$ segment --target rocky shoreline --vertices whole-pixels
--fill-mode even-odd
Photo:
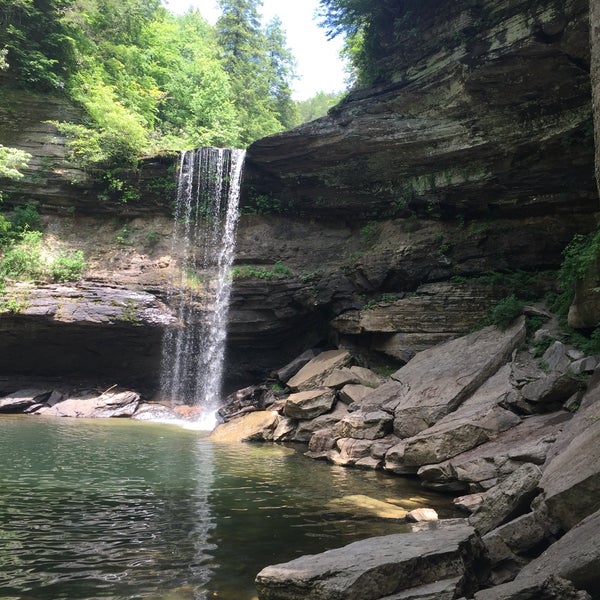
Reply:
[[[600,522],[600,371],[598,359],[556,340],[537,359],[531,343],[545,335],[545,329],[527,333],[524,316],[504,330],[492,326],[423,351],[386,379],[354,363],[351,353],[342,349],[326,351],[311,358],[310,352],[279,371],[280,383],[247,388],[230,397],[230,406],[221,412],[228,420],[210,435],[216,441],[291,441],[308,443],[307,456],[357,468],[383,469],[404,476],[418,476],[425,488],[459,494],[454,503],[469,514],[466,519],[417,524],[413,533],[370,540],[263,569],[256,579],[260,600],[331,599],[418,599],[441,600],[463,597],[481,600],[597,598],[600,591],[600,538],[594,529]]]

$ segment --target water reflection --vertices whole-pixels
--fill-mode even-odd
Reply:
[[[363,494],[382,500],[414,496],[419,489],[401,480],[372,472],[353,471],[308,460],[289,448],[265,445],[213,445],[202,433],[172,427],[121,421],[84,421],[2,417],[0,427],[0,597],[31,600],[54,599],[85,600],[100,599],[205,600],[216,597],[226,600],[250,600],[254,595],[253,578],[266,565],[342,545],[358,538],[401,530],[402,525],[367,518],[358,520],[327,508],[329,500],[352,494]]]

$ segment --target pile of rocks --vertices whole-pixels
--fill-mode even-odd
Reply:
[[[600,432],[600,371],[597,358],[587,356],[560,342],[554,342],[539,360],[522,347],[526,334],[523,318],[505,330],[489,327],[417,354],[410,362],[386,379],[353,364],[351,355],[342,349],[324,352],[311,359],[309,355],[282,370],[289,394],[275,393],[265,385],[258,405],[247,404],[240,416],[219,426],[212,434],[214,440],[275,440],[308,442],[308,456],[363,468],[379,468],[402,475],[417,475],[427,488],[466,494],[456,499],[457,505],[472,514],[460,522],[419,525],[414,533],[371,540],[264,569],[257,578],[260,599],[276,600],[298,598],[448,599],[463,596],[486,600],[558,599],[600,597]]]

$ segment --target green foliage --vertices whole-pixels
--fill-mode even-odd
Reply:
[[[360,233],[369,248],[373,248],[377,242],[380,232],[379,225],[377,221],[370,221],[360,228]]]
[[[285,44],[285,37],[278,21],[271,22],[264,33],[261,28],[259,10],[261,0],[218,0],[222,13],[216,25],[217,39],[223,51],[224,67],[230,78],[234,100],[240,125],[240,143],[246,145],[259,138],[280,131],[294,122],[295,112],[291,96],[290,82],[293,76],[293,61],[290,53]]]
[[[33,204],[28,204],[24,207],[18,206],[14,209],[14,214],[11,220],[12,226],[12,231],[17,233],[30,230],[33,231],[39,231],[41,228],[41,217],[36,206]]]
[[[44,262],[42,256],[41,239],[42,233],[38,231],[25,231],[20,236],[19,241],[14,241],[6,248],[0,264],[0,278],[4,279],[9,278],[17,280],[38,280],[44,275]]]
[[[319,118],[327,114],[330,108],[336,105],[341,101],[345,94],[343,93],[331,93],[319,92],[314,96],[306,100],[296,102],[296,119],[294,125],[299,125]]]
[[[30,159],[32,158],[31,154],[16,148],[6,147],[0,144],[0,177],[4,177],[12,179],[19,179],[23,177],[23,174],[19,171],[26,168]]]
[[[253,267],[246,265],[238,267],[234,267],[232,270],[232,277],[235,279],[262,279],[269,280],[286,278],[292,276],[292,271],[287,267],[278,261],[271,269]]]
[[[59,282],[78,281],[81,277],[86,267],[86,263],[82,251],[73,251],[69,252],[62,252],[50,263],[49,268],[50,273],[55,282]]]
[[[261,0],[221,0],[223,14],[216,28],[210,26],[196,10],[177,17],[170,14],[155,0],[0,0],[0,69],[10,68],[19,83],[39,90],[62,89],[85,110],[88,119],[81,123],[58,123],[57,128],[67,137],[73,160],[85,167],[135,167],[140,155],[165,150],[177,150],[201,145],[244,146],[258,138],[296,124],[296,108],[291,98],[294,61],[286,45],[285,34],[277,19],[261,30],[258,12]],[[2,171],[2,153],[0,148],[0,175]]]
[[[145,234],[145,237],[146,241],[150,247],[154,247],[159,241],[160,237],[157,231],[151,230]]]
[[[117,243],[121,245],[128,245],[130,240],[131,232],[128,225],[124,224],[120,231],[117,233],[116,238]]]
[[[521,315],[525,303],[513,294],[499,301],[490,311],[489,323],[497,326],[505,330],[515,319]]]
[[[563,262],[557,276],[560,291],[560,295],[555,299],[555,307],[561,315],[565,316],[573,299],[577,282],[585,277],[596,261],[600,260],[600,226],[596,231],[586,235],[576,234],[571,242],[565,249],[563,253]]]
[[[288,212],[293,207],[291,202],[286,203],[269,195],[263,194],[252,194],[248,203],[243,208],[243,214],[250,214],[264,215],[269,214],[280,214]]]
[[[591,274],[595,264],[600,260],[600,226],[596,230],[587,235],[577,234],[563,252],[563,262],[557,276],[559,290],[558,294],[549,295],[547,299],[551,307],[558,315],[564,330],[567,341],[589,354],[600,354],[600,323],[590,332],[578,332],[568,326],[567,319],[569,308],[574,299],[576,286],[578,282]]]
[[[394,25],[394,20],[405,12],[406,0],[379,0],[375,3],[371,0],[320,0],[321,8],[321,25],[326,29],[330,39],[339,35],[345,35],[344,54],[349,58],[355,69],[354,78],[359,85],[366,85],[376,80],[378,75],[377,61],[384,54],[385,49],[381,44],[381,32],[387,30]]]

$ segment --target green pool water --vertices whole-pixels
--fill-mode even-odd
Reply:
[[[176,427],[123,420],[79,420],[0,416],[0,596],[1,600],[105,599],[204,600],[215,598],[230,600],[249,600],[255,597],[254,577],[264,566],[340,546],[364,537],[402,531],[403,524],[342,514],[326,506],[331,499],[360,494],[385,501],[424,495],[417,483],[379,473],[342,468],[307,459],[296,449],[273,445],[215,444],[204,433]],[[446,500],[432,496],[423,500],[443,513],[451,511]]]

